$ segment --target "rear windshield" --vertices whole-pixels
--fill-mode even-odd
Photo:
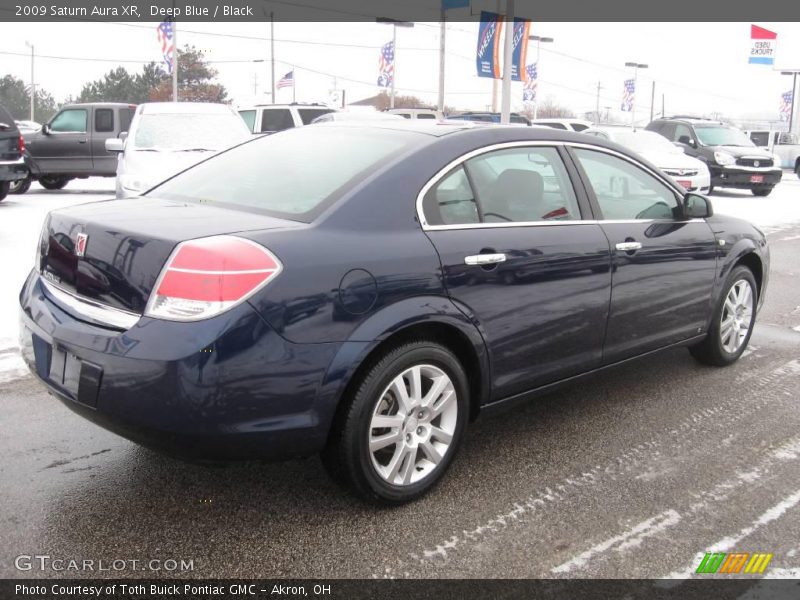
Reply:
[[[258,210],[277,217],[306,222],[310,222],[341,194],[393,158],[425,139],[423,134],[379,128],[330,127],[322,125],[312,125],[258,138],[212,158],[170,179],[146,194],[168,199],[226,205]]]
[[[131,146],[135,150],[167,150],[171,151],[207,149],[212,150],[224,149],[249,138],[249,133],[240,117],[232,112],[219,114],[188,113],[184,114],[172,113],[145,113],[140,116]]]

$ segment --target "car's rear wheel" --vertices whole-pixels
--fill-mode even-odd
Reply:
[[[700,362],[715,366],[726,366],[736,361],[744,351],[751,336],[755,319],[757,296],[757,287],[752,273],[747,267],[739,266],[733,269],[726,281],[723,294],[718,302],[707,337],[700,343],[689,348],[691,354]]]
[[[353,395],[342,409],[323,455],[324,464],[334,478],[344,483],[365,500],[386,504],[400,504],[418,498],[432,488],[444,474],[456,453],[467,423],[468,413],[468,384],[464,369],[452,352],[438,343],[421,340],[401,345],[388,352],[355,383]]]
[[[9,189],[9,193],[14,194],[23,194],[27,192],[31,186],[32,180],[30,176],[23,179],[12,182]]]
[[[0,182],[0,201],[4,200],[8,194],[10,186],[10,182],[5,181],[1,181],[3,182]]]
[[[59,190],[64,188],[70,179],[64,176],[45,176],[40,178],[39,177],[39,182],[45,189],[50,190]]]
[[[771,185],[770,187],[754,188],[751,190],[754,196],[763,197],[768,196],[772,192],[773,188]]]

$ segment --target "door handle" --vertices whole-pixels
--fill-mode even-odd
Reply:
[[[620,251],[630,252],[638,250],[642,248],[642,244],[638,242],[632,241],[627,241],[625,242],[617,243],[615,247]]]
[[[501,263],[506,261],[506,255],[502,253],[488,254],[482,254],[467,256],[465,257],[464,261],[466,265],[484,265]]]
[[[87,141],[87,139],[85,138],[81,139],[78,139],[78,143],[83,144],[85,144]]]

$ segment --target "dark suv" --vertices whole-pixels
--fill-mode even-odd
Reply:
[[[781,166],[775,162],[774,155],[758,147],[740,130],[721,122],[691,117],[672,117],[654,120],[645,128],[660,134],[684,149],[685,153],[706,163],[711,175],[710,195],[715,187],[728,187],[751,190],[755,196],[767,196],[782,178]]]
[[[0,106],[0,202],[7,196],[11,183],[26,178],[28,171],[23,159],[25,144],[19,130],[12,117],[4,107]]]

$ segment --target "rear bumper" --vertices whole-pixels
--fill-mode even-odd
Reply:
[[[729,187],[747,189],[759,188],[767,186],[771,187],[778,184],[781,181],[783,173],[780,168],[764,169],[751,168],[735,166],[729,167],[711,167],[711,181],[714,186],[721,187]],[[762,182],[753,182],[753,176],[760,177]]]
[[[28,169],[23,158],[20,158],[16,160],[0,160],[0,181],[15,181],[26,178],[28,175]]]
[[[330,362],[342,344],[291,344],[271,329],[246,302],[217,318],[191,323],[168,322],[144,318],[126,332],[108,329],[81,321],[48,296],[35,270],[29,277],[21,293],[20,347],[28,367],[52,394],[80,416],[131,440],[172,454],[209,459],[277,458],[314,454],[325,445],[333,408],[319,404],[317,394]]]

